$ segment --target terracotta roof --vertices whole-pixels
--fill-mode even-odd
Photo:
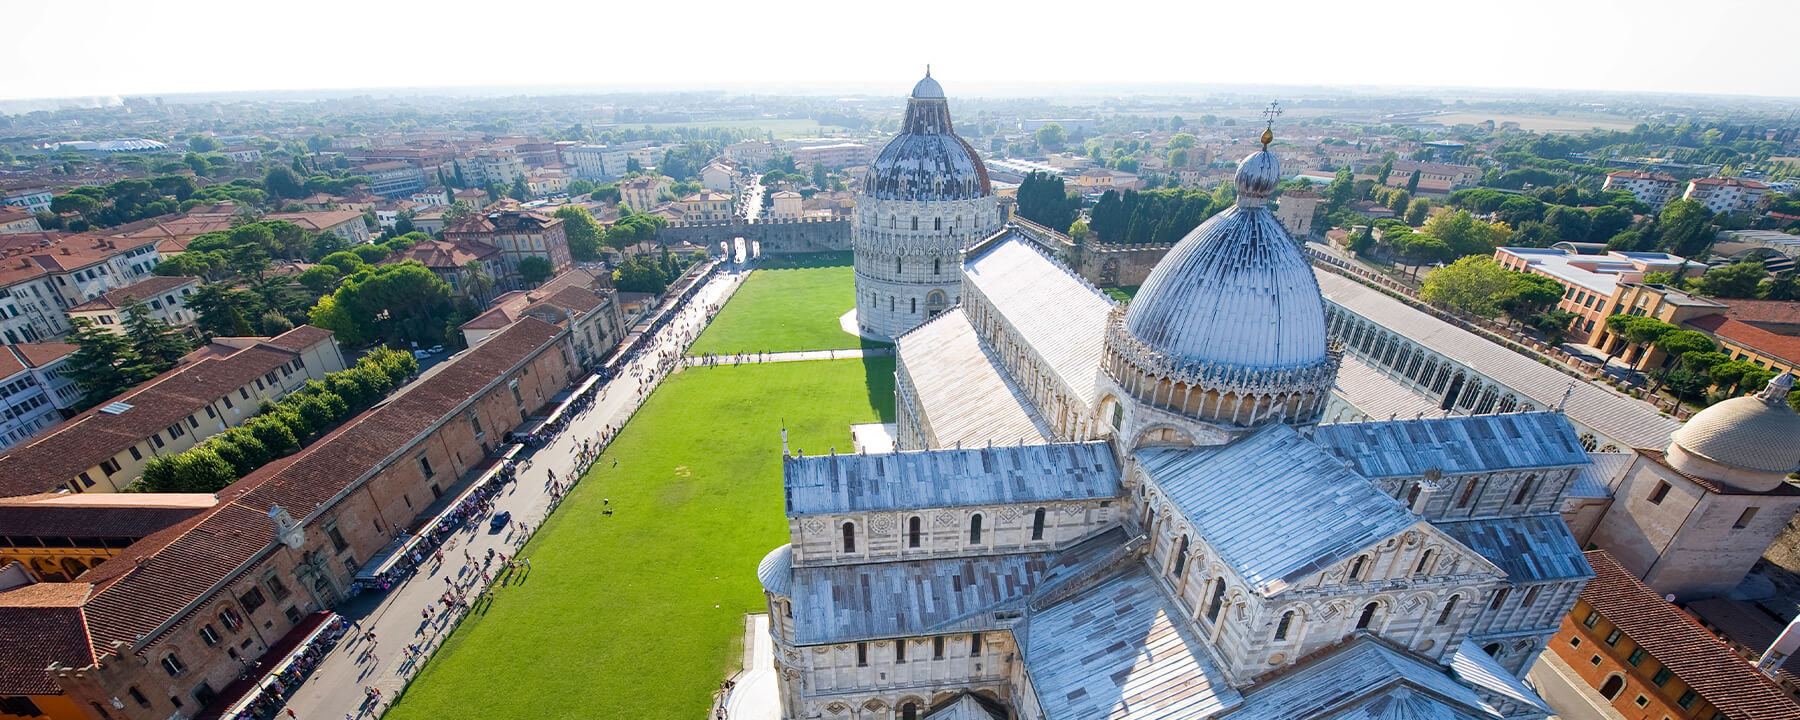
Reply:
[[[28,368],[23,358],[17,356],[10,350],[11,346],[0,346],[5,351],[0,353],[0,381],[23,372]]]
[[[289,222],[312,231],[324,231],[352,220],[361,220],[362,212],[355,210],[338,210],[334,211],[299,212],[291,213],[273,213],[264,216],[263,220],[279,220]]]
[[[1691,181],[1695,185],[1736,186],[1748,189],[1763,189],[1767,187],[1759,182],[1737,178],[1707,177],[1709,178],[1698,178]]]
[[[130,234],[125,237],[137,239],[147,238],[161,240],[188,240],[210,232],[220,232],[232,229],[233,215],[223,214],[190,214],[189,216],[163,222],[151,227]]]
[[[259,343],[224,358],[208,357],[165,373],[112,399],[132,406],[117,414],[103,412],[104,406],[90,410],[40,436],[0,454],[0,497],[37,493],[52,490],[94,466],[197,412],[222,396],[293,360],[298,353],[271,344]]]
[[[429,268],[440,269],[459,269],[468,262],[485,260],[500,254],[499,248],[478,241],[466,239],[450,240],[424,240],[407,249],[389,256],[382,264],[387,264],[415,260]]]
[[[131,643],[144,639],[206,597],[213,587],[241,572],[275,541],[268,511],[279,504],[304,522],[308,513],[329,510],[328,502],[395,451],[410,444],[463,403],[557,341],[561,328],[528,318],[449,363],[380,406],[366,411],[300,452],[262,468],[220,492],[221,506],[190,521],[153,535],[81,576],[100,588],[87,606],[94,646],[104,648],[116,640]]]
[[[43,232],[0,234],[0,282],[0,286],[8,285],[52,272],[64,272],[89,266],[126,251],[155,242],[147,239],[113,238],[81,233]]]
[[[127,298],[135,298],[146,301],[190,283],[198,283],[201,278],[189,276],[152,276],[151,278],[106,293],[79,305],[69,308],[69,312],[115,309],[125,306]]]
[[[29,367],[43,367],[68,356],[77,350],[78,346],[72,344],[52,343],[38,343],[18,344],[6,346],[19,355]]]
[[[1677,469],[1667,462],[1664,450],[1649,448],[1638,448],[1637,452],[1667,470],[1694,482],[1710,492],[1725,495],[1770,495],[1783,496],[1800,495],[1800,487],[1791,482],[1785,482],[1770,491],[1750,491],[1725,483],[1693,475]]]
[[[1630,179],[1640,179],[1671,183],[1678,182],[1677,178],[1664,174],[1656,174],[1644,172],[1626,171],[1608,173],[1608,177],[1620,177]]]
[[[37,583],[0,594],[0,647],[7,648],[0,656],[0,696],[37,695],[61,695],[62,691],[50,678],[46,670],[53,662],[78,667],[94,664],[94,655],[87,638],[85,617],[81,604],[88,596],[91,586],[86,583]]]
[[[300,352],[333,336],[332,331],[307,324],[302,324],[268,340],[269,344],[296,352]]]
[[[533,290],[508,292],[494,299],[491,309],[462,325],[458,329],[490,330],[506,327],[532,310],[545,306],[585,313],[604,305],[604,296],[598,289],[610,287],[610,282],[600,280],[599,276],[581,269],[571,269],[548,280]]]
[[[1773,333],[1725,315],[1707,315],[1685,321],[1688,326],[1765,353],[1791,364],[1800,362],[1800,338]]]
[[[1779,324],[1800,324],[1800,301],[1728,299],[1722,300],[1728,307],[1726,313],[1730,318],[1753,325],[1760,323]]]
[[[27,208],[5,205],[0,205],[0,224],[14,222],[24,220],[33,217],[34,213]]]
[[[0,502],[0,527],[5,527],[8,536],[43,537],[77,537],[142,538],[179,523],[205,511],[207,507],[136,506],[107,504],[89,505],[68,505],[40,500],[35,502],[17,502],[10,498]],[[149,494],[123,493],[127,495],[155,496]]]
[[[1792,720],[1800,715],[1800,707],[1768,679],[1701,625],[1648,588],[1601,549],[1584,553],[1596,573],[1579,597],[1730,720]]]

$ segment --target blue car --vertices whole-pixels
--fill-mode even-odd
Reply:
[[[490,522],[490,532],[500,532],[510,521],[510,512],[503,511],[493,516]]]

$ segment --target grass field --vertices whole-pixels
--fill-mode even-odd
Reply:
[[[1126,286],[1106,288],[1103,291],[1111,298],[1119,302],[1124,302],[1128,303],[1136,294],[1140,286]]]
[[[1491,119],[1497,124],[1516,121],[1523,130],[1542,133],[1559,133],[1580,134],[1596,128],[1606,130],[1630,130],[1636,125],[1635,121],[1610,115],[1575,113],[1560,113],[1556,115],[1537,115],[1473,112],[1460,112],[1431,117],[1432,121],[1450,125],[1463,124],[1478,124]]]
[[[838,318],[855,306],[855,285],[849,252],[812,254],[770,259],[752,273],[687,352],[691,354],[842,349],[864,347],[883,347],[887,344],[867,341],[843,331]]]
[[[704,718],[713,691],[740,659],[745,614],[764,608],[755,568],[762,556],[788,539],[781,490],[779,428],[786,423],[794,449],[815,452],[853,447],[848,424],[892,420],[894,363],[891,357],[684,370],[659,388],[524,551],[534,568],[523,584],[501,589],[493,606],[471,618],[450,639],[387,717],[397,720],[548,718]],[[603,497],[616,514],[601,515]]]
[[[626,124],[621,126],[633,128],[648,127],[654,129],[705,128],[737,128],[772,133],[776,139],[807,137],[817,137],[823,132],[841,133],[848,132],[848,128],[832,125],[821,126],[819,122],[810,118],[789,119],[756,118],[752,119],[719,120],[677,123],[660,123]]]

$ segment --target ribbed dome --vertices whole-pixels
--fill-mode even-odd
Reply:
[[[1150,349],[1178,362],[1259,370],[1287,369],[1318,365],[1327,359],[1327,331],[1322,294],[1309,264],[1290,235],[1263,204],[1280,177],[1279,163],[1264,149],[1241,161],[1236,179],[1239,195],[1237,205],[1195,228],[1158,263],[1128,307],[1124,321],[1126,330]]]
[[[1800,415],[1787,405],[1786,398],[1794,383],[1792,375],[1783,373],[1772,380],[1760,394],[1729,399],[1707,408],[1696,414],[1671,436],[1672,443],[1687,452],[1723,465],[1761,472],[1788,473],[1800,468]]]
[[[991,196],[992,190],[986,169],[974,148],[954,134],[945,96],[939,84],[928,75],[916,85],[908,102],[901,132],[890,141],[873,162],[865,179],[863,194],[879,199],[908,201],[963,200]]]
[[[788,595],[791,578],[792,550],[791,544],[784,544],[767,554],[760,563],[757,571],[759,579],[766,590],[777,595]]]

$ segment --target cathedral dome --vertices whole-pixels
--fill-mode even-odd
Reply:
[[[878,199],[908,201],[965,200],[991,196],[992,191],[986,168],[974,148],[954,133],[944,93],[941,87],[928,73],[914,88],[908,102],[901,132],[890,141],[872,163],[865,180],[863,191],[866,196]]]
[[[1709,407],[1696,414],[1671,436],[1672,444],[1682,451],[1730,468],[1765,473],[1788,473],[1800,468],[1800,415],[1787,405],[1786,398],[1794,383],[1793,375],[1783,373],[1770,381],[1763,391],[1755,395],[1732,398]]]
[[[1284,370],[1315,366],[1327,359],[1327,328],[1322,296],[1313,271],[1294,240],[1264,205],[1280,178],[1279,163],[1266,148],[1243,159],[1235,177],[1238,204],[1195,228],[1158,263],[1126,310],[1125,329],[1149,349],[1179,364],[1229,367],[1250,370]]]

